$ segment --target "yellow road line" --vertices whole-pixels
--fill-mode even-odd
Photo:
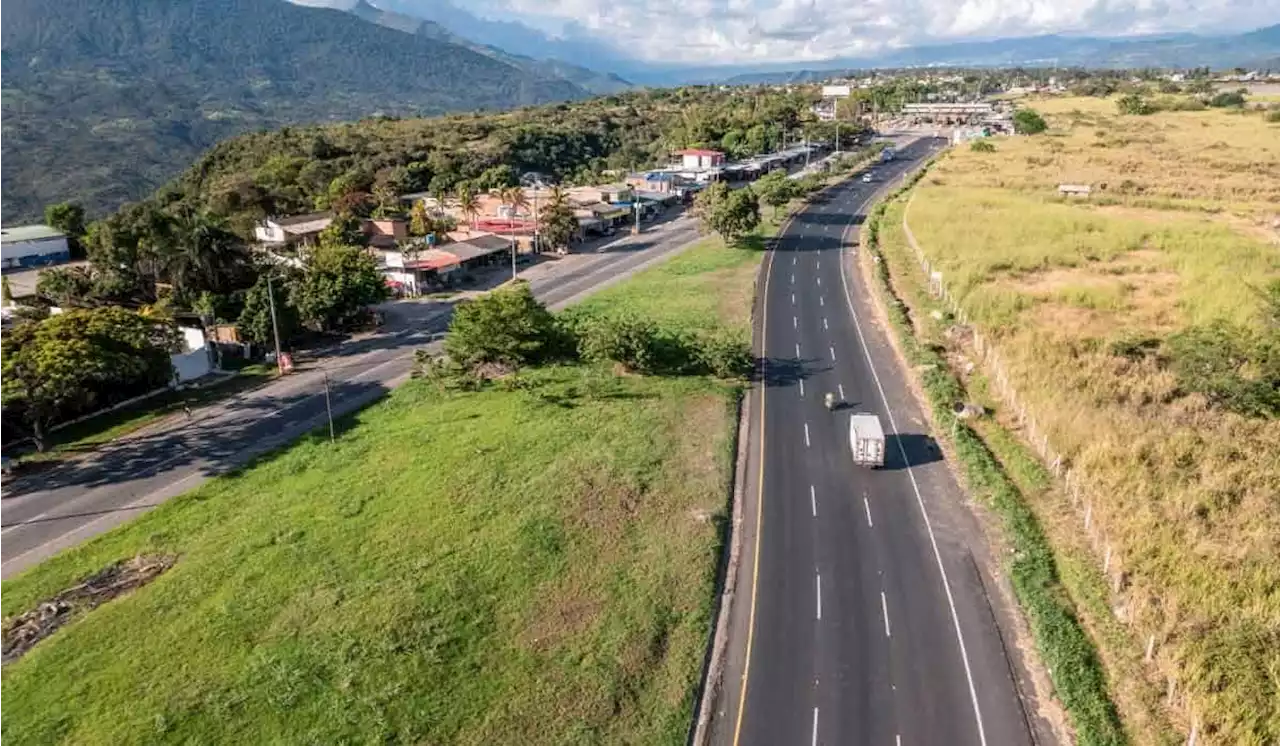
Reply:
[[[767,382],[762,375],[760,385],[759,436],[757,514],[755,533],[751,587],[751,601],[743,676],[733,739],[734,746],[738,745],[742,726],[752,653],[761,537],[763,515],[765,444],[765,405]],[[761,358],[767,360],[767,324],[768,288],[777,247],[769,255],[765,280],[762,291],[761,336],[760,350]],[[791,223],[790,218],[777,235],[780,241]]]

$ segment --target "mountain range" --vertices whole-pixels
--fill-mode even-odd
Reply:
[[[1207,65],[1216,69],[1239,66],[1257,68],[1280,67],[1280,24],[1247,33],[1210,35],[1174,34],[1104,37],[1047,35],[915,46],[862,57],[837,57],[816,61],[723,65],[679,65],[641,58],[580,26],[569,24],[562,35],[554,36],[516,21],[488,19],[466,9],[456,0],[370,0],[384,12],[428,22],[470,42],[513,55],[540,60],[572,60],[575,66],[612,73],[636,84],[659,86],[695,83],[762,82],[788,79],[785,73],[934,66],[947,67],[1075,66],[1096,68],[1187,67]],[[367,0],[293,0],[304,4],[351,9]]]
[[[279,0],[6,0],[0,36],[3,82],[3,222],[37,219],[46,204],[71,199],[96,216],[148,193],[186,167],[215,142],[232,135],[296,123],[353,120],[375,115],[420,116],[454,111],[491,110],[586,97],[589,91],[561,76],[456,43],[444,31],[408,33],[338,10],[302,7]]]

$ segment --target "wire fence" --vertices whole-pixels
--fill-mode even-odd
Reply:
[[[1146,632],[1146,643],[1143,661],[1155,678],[1166,682],[1165,701],[1167,706],[1185,720],[1188,746],[1196,746],[1201,727],[1190,697],[1178,687],[1177,662],[1159,655],[1159,645],[1165,636],[1163,631],[1133,618],[1132,606],[1127,602],[1128,582],[1122,552],[1107,534],[1104,516],[1098,515],[1094,508],[1102,504],[1093,497],[1099,493],[1098,483],[1051,442],[1050,433],[1011,382],[1006,362],[992,337],[971,326],[969,314],[946,281],[944,273],[926,256],[909,225],[907,216],[916,195],[912,194],[905,207],[902,222],[903,232],[927,281],[930,294],[942,302],[960,324],[968,328],[971,351],[988,376],[994,394],[1013,414],[1026,440],[1071,502],[1112,594],[1110,609],[1117,620],[1133,629],[1139,636]]]

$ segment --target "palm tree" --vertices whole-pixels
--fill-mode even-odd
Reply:
[[[500,198],[510,209],[510,215],[509,222],[514,235],[514,221],[519,210],[529,207],[529,202],[522,187],[514,186],[502,190],[500,194]]]
[[[477,198],[468,187],[463,187],[459,189],[457,196],[459,203],[459,209],[462,214],[470,223],[472,228],[475,228],[476,219],[480,211],[479,203]]]
[[[216,220],[198,213],[188,212],[174,219],[170,232],[172,242],[164,255],[164,275],[180,298],[193,299],[202,291],[225,292],[236,277],[246,269],[249,257],[245,247],[237,237]]]

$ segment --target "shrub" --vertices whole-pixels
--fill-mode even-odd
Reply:
[[[982,153],[991,153],[996,152],[996,148],[994,144],[987,140],[983,139],[977,139],[972,142],[970,146],[971,151]]]
[[[658,331],[651,321],[632,315],[614,317],[593,317],[578,326],[578,350],[583,359],[594,362],[615,362],[635,372],[654,372],[659,361]]]
[[[702,335],[697,339],[696,359],[699,367],[703,372],[721,378],[745,378],[751,374],[753,367],[753,361],[750,347],[738,335],[726,330],[720,330]]]
[[[1117,99],[1117,108],[1120,114],[1125,115],[1148,115],[1154,113],[1155,110],[1148,100],[1137,94],[1128,94]]]
[[[1043,132],[1047,129],[1047,124],[1041,115],[1033,109],[1028,108],[1018,109],[1013,116],[1014,131],[1019,134],[1028,135],[1037,134]]]
[[[1215,95],[1207,101],[1209,106],[1218,108],[1229,107],[1242,107],[1245,103],[1245,97],[1241,92],[1237,91],[1231,92],[1222,92]]]
[[[445,349],[450,358],[470,370],[487,362],[516,367],[542,361],[554,357],[560,350],[560,329],[551,313],[534,298],[527,282],[519,282],[457,306],[445,344]]]

